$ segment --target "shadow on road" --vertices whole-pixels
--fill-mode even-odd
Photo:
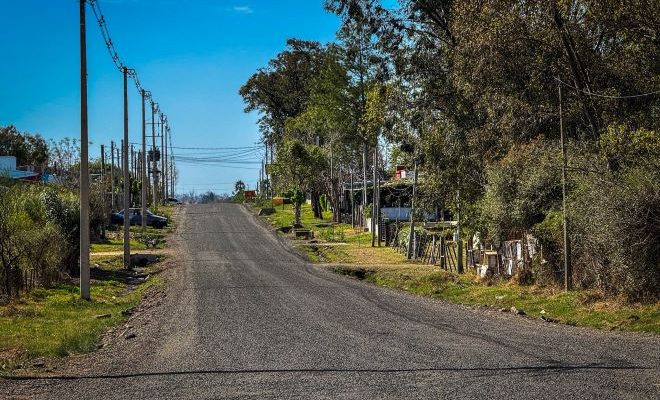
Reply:
[[[650,370],[654,368],[634,366],[617,366],[597,364],[586,364],[584,365],[562,365],[495,367],[436,368],[372,369],[354,369],[332,368],[307,369],[303,368],[297,369],[247,369],[233,370],[229,369],[149,372],[141,372],[121,374],[66,375],[52,376],[4,376],[0,379],[23,381],[32,380],[81,380],[114,379],[167,376],[194,375],[221,375],[244,374],[285,374],[308,373],[326,374],[337,373],[356,373],[379,374],[402,373],[439,372],[456,372],[495,373],[499,375],[503,373],[560,373],[590,370]]]

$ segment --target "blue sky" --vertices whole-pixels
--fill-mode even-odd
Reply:
[[[263,66],[284,48],[286,39],[291,37],[326,42],[333,40],[339,24],[338,18],[323,9],[322,0],[99,0],[117,51],[126,65],[137,70],[144,88],[151,91],[171,122],[174,145],[178,147],[249,147],[259,140],[255,114],[244,114],[239,88],[256,69]],[[40,134],[48,139],[79,136],[79,48],[77,0],[0,0],[0,37],[2,60],[0,64],[0,125],[15,124],[19,130]],[[122,75],[114,68],[90,9],[88,8],[88,48],[90,156],[100,155],[99,145],[121,140],[123,134],[122,95]],[[180,175],[178,192],[213,190],[217,192],[230,192],[236,179],[243,179],[253,188],[258,177],[258,166],[242,169],[226,167],[186,165],[179,165]],[[138,142],[141,134],[139,93],[129,86],[129,114],[131,142]],[[193,155],[197,151],[180,149],[174,153]]]

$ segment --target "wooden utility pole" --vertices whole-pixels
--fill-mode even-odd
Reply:
[[[123,91],[124,99],[123,103],[124,111],[124,127],[123,152],[123,203],[124,213],[123,224],[124,228],[123,237],[123,248],[124,252],[123,259],[125,269],[130,269],[130,215],[130,173],[128,155],[129,139],[128,116],[128,94],[127,90],[128,70],[124,65],[123,70]]]
[[[90,240],[89,223],[89,175],[88,152],[88,126],[87,93],[86,26],[85,15],[86,0],[80,0],[80,55],[81,103],[81,131],[80,144],[81,148],[80,173],[80,289],[81,297],[86,300],[90,300],[90,294],[89,245]]]
[[[566,201],[566,176],[567,162],[564,131],[563,128],[562,101],[562,96],[561,83],[559,83],[559,105],[560,127],[560,137],[562,157],[562,205],[563,227],[564,255],[564,282],[565,290],[568,291],[572,289],[572,274],[571,253],[570,242],[568,234],[568,223]]]
[[[148,186],[147,175],[146,150],[146,121],[145,108],[146,94],[143,88],[141,92],[142,105],[141,109],[142,113],[142,140],[141,145],[142,147],[140,161],[141,159],[141,225],[143,230],[146,229],[146,214],[147,192],[147,184]]]

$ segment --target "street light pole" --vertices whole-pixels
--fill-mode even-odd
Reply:
[[[80,65],[81,69],[80,73],[81,85],[81,131],[80,144],[81,148],[80,173],[80,293],[82,298],[86,300],[90,300],[89,240],[90,242],[89,221],[89,176],[88,153],[88,126],[87,93],[86,26],[85,15],[86,0],[80,0]]]

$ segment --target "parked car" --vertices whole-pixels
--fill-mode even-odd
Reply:
[[[178,199],[171,197],[170,197],[165,200],[166,204],[171,205],[178,205],[182,204]]]
[[[168,220],[166,217],[153,214],[150,210],[146,210],[147,221],[147,225],[151,226],[158,229],[162,228],[168,224]],[[130,225],[141,225],[142,217],[140,208],[131,208],[129,210],[130,214],[129,219]],[[120,210],[122,211],[111,213],[111,223],[118,224],[124,224],[124,210]]]

